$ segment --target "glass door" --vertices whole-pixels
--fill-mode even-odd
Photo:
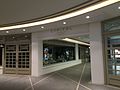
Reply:
[[[30,49],[29,44],[19,44],[18,47],[19,47],[18,52],[18,74],[26,74],[24,75],[29,74],[30,74]]]
[[[7,74],[16,74],[17,62],[17,52],[16,48],[17,50],[16,45],[6,45],[5,48],[5,60],[4,64],[5,62],[4,67],[4,73]]]
[[[107,72],[108,76],[107,74],[108,82],[108,84],[119,86],[120,86],[120,35],[116,35],[118,36],[108,36],[106,39],[106,54],[107,52],[106,56],[107,54],[106,60],[107,58]]]
[[[15,45],[9,44],[5,46],[5,57],[4,72],[6,74],[22,74],[27,75],[31,73],[30,66],[30,48],[29,44],[17,44]]]

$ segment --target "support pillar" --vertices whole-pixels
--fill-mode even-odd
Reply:
[[[78,54],[79,51],[78,44],[75,44],[75,60],[79,60],[79,52]]]
[[[102,40],[101,27],[101,23],[99,22],[95,23],[91,23],[89,26],[90,36],[90,48],[91,62],[91,69],[92,83],[95,84],[104,84],[104,68],[103,59],[103,55]]]
[[[31,70],[31,75],[34,76],[38,76],[42,74],[43,60],[43,41],[42,40],[38,40],[40,39],[38,38],[33,34],[32,35],[32,57]]]

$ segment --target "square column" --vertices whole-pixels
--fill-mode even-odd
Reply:
[[[31,67],[32,65],[31,70],[31,75],[33,76],[37,76],[41,75],[42,71],[43,63],[43,41],[41,40],[37,40],[40,38],[36,38],[34,34],[32,34],[32,60]]]
[[[79,52],[78,44],[75,44],[75,60],[79,60],[79,55],[78,50]]]
[[[90,48],[91,62],[91,69],[92,83],[95,84],[104,84],[104,80],[105,82],[104,77],[104,68],[103,59],[103,55],[102,40],[101,27],[101,23],[100,22],[96,22],[94,23],[90,23],[89,27],[90,35]]]

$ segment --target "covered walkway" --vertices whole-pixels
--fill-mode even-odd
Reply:
[[[38,77],[24,76],[7,75],[0,75],[0,90],[120,90],[119,88],[109,86],[93,85],[92,85],[90,81],[91,81],[90,70],[90,64],[88,63],[84,64],[77,65],[63,70],[62,70],[49,74]]]

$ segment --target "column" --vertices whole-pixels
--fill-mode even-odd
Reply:
[[[79,52],[78,44],[75,44],[75,60],[79,60],[79,55],[78,50]]]
[[[43,60],[43,41],[42,40],[38,40],[40,39],[38,38],[33,34],[32,35],[32,66],[31,64],[32,68],[31,66],[31,72],[32,76],[38,76],[42,74]]]
[[[101,23],[99,22],[94,22],[96,23],[92,23],[89,25],[90,37],[90,48],[91,62],[91,69],[92,83],[95,84],[104,84],[104,68],[103,59],[103,55],[102,40],[101,27]]]

